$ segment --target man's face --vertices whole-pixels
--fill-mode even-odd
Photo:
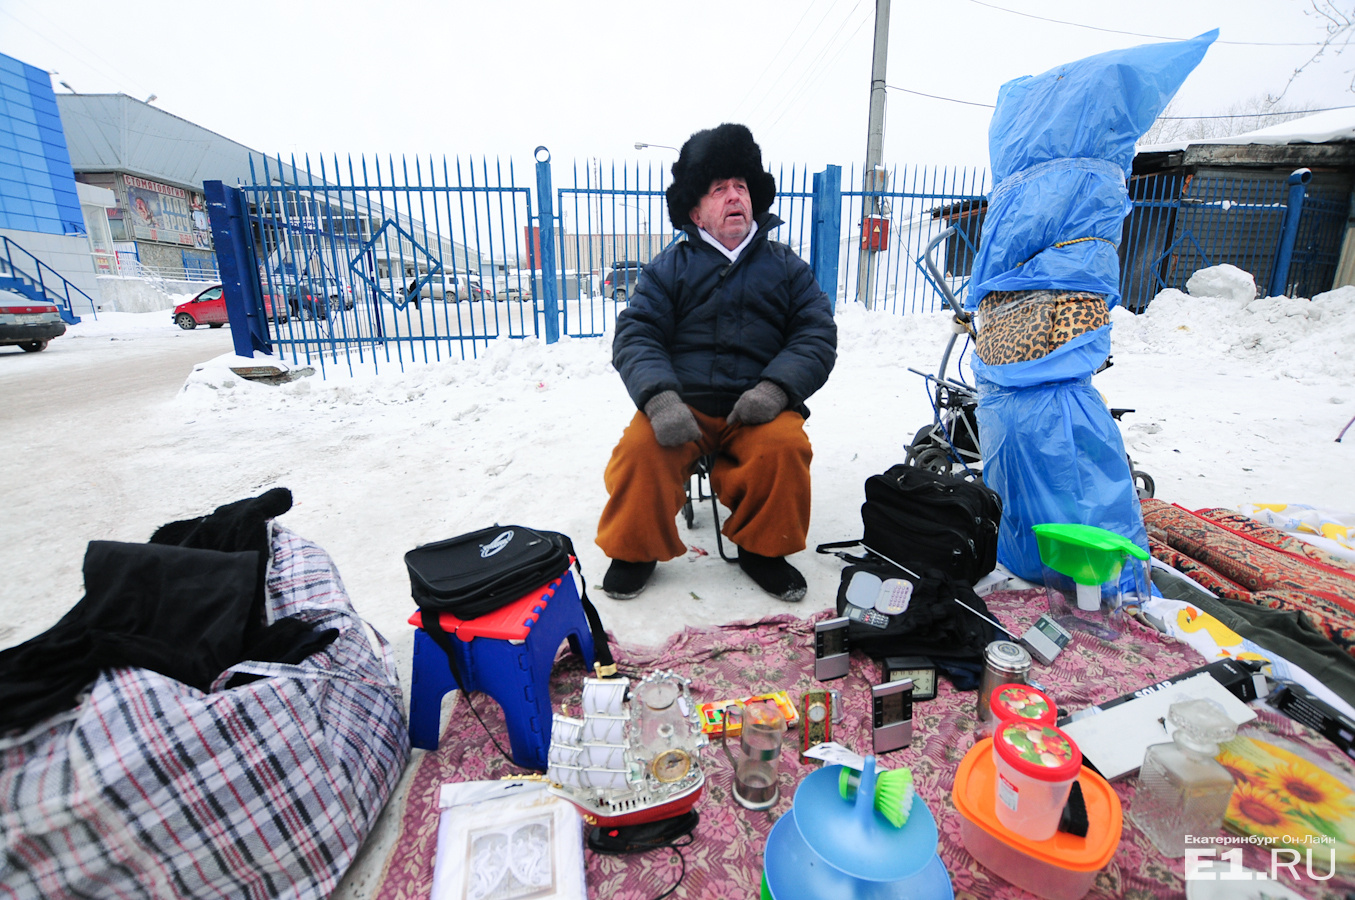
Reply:
[[[748,234],[752,226],[751,202],[747,183],[742,177],[714,180],[707,192],[689,214],[692,221],[729,249],[737,247]]]

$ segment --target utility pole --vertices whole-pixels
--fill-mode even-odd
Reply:
[[[890,0],[876,0],[876,19],[874,36],[867,154],[863,175],[863,191],[867,194],[863,207],[857,288],[857,299],[871,309],[875,306],[874,294],[877,257],[881,245],[878,238],[871,231],[882,208],[879,192],[885,190],[885,171],[882,163],[887,59],[889,31]]]

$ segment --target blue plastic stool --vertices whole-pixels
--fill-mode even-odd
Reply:
[[[513,762],[526,769],[545,770],[553,716],[548,682],[560,643],[567,638],[591,670],[595,662],[594,642],[571,571],[566,570],[562,577],[505,607],[478,619],[462,621],[443,615],[443,629],[456,635],[453,642],[466,692],[479,690],[493,698],[504,712]],[[412,747],[437,750],[442,699],[457,687],[444,652],[421,627],[415,633],[411,688],[409,735]],[[512,635],[496,638],[486,634]]]

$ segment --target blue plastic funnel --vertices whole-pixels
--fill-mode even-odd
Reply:
[[[792,807],[797,828],[806,845],[832,867],[854,878],[880,882],[895,882],[918,873],[935,857],[938,836],[935,821],[925,803],[916,798],[908,819],[902,828],[896,828],[874,808],[875,758],[867,756],[858,791],[853,801],[843,800],[839,788],[840,766],[827,766],[807,776],[796,791]]]
[[[773,900],[927,900],[953,900],[954,894],[949,875],[943,863],[933,850],[929,860],[913,875],[897,881],[885,882],[856,879],[829,865],[804,842],[792,812],[777,821],[769,834],[764,856],[765,882]],[[914,803],[914,813],[925,806],[920,799]]]

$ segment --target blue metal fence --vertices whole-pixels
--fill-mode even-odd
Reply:
[[[575,162],[554,180],[548,151],[538,147],[535,183],[520,184],[512,163],[479,159],[401,159],[255,160],[253,184],[241,187],[249,210],[261,293],[257,302],[278,352],[295,363],[378,367],[474,356],[495,338],[590,337],[606,333],[628,301],[641,267],[682,235],[671,227],[664,193],[670,175],[665,164]],[[953,226],[939,270],[957,296],[966,290],[986,208],[988,173],[980,168],[904,167],[873,173],[869,182],[855,169],[773,168],[779,190],[772,210],[785,222],[772,235],[810,262],[823,287],[840,302],[854,302],[897,315],[941,310],[945,302],[921,258],[933,236]],[[1213,169],[1193,176],[1153,175],[1130,180],[1131,207],[1121,244],[1123,303],[1139,311],[1164,287],[1182,288],[1197,268],[1228,262],[1252,273],[1262,291],[1277,277],[1289,292],[1310,296],[1330,287],[1345,229],[1349,195],[1344,187],[1306,185],[1297,210],[1282,175],[1247,176]],[[1280,253],[1286,215],[1291,216],[1292,253]]]
[[[576,162],[571,169],[572,183],[557,189],[561,223],[560,242],[565,333],[575,337],[598,336],[608,329],[634,289],[641,267],[682,235],[672,227],[664,192],[670,180],[665,167],[654,163],[603,167],[592,159],[582,166]],[[809,255],[813,195],[808,168],[793,166],[788,171],[782,166],[776,174],[778,192],[771,211],[784,221],[771,237],[790,246],[806,260]],[[578,315],[570,315],[580,298],[588,298],[590,294],[602,302],[578,304]]]
[[[858,190],[843,190],[843,235],[836,295],[896,314],[931,312],[946,307],[944,298],[923,263],[923,251],[935,236],[954,224],[958,231],[948,244],[944,264],[940,268],[952,291],[960,296],[966,284],[978,243],[982,209],[986,203],[987,171],[975,168],[919,167],[897,167],[887,172],[883,181]],[[856,184],[858,177],[854,168],[848,176],[847,184]]]
[[[476,355],[491,339],[542,334],[542,323],[533,315],[536,273],[523,269],[525,231],[533,220],[532,188],[516,184],[514,166],[486,160],[362,159],[310,161],[252,160],[254,184],[242,187],[250,207],[264,303],[271,311],[270,341],[292,362],[324,366],[394,365]]]
[[[1286,260],[1280,256],[1282,231],[1291,202],[1290,191],[1284,176],[1267,173],[1245,176],[1208,169],[1194,175],[1152,175],[1130,180],[1133,208],[1127,218],[1120,247],[1122,302],[1131,310],[1142,311],[1159,291],[1168,288],[1184,290],[1189,277],[1201,268],[1227,263],[1253,274],[1260,294],[1272,293],[1276,287],[1290,296],[1311,296],[1331,288],[1344,233],[1349,199],[1348,189],[1334,186],[1309,187],[1301,199],[1292,253]],[[1283,265],[1284,272],[1276,273],[1277,265]]]

